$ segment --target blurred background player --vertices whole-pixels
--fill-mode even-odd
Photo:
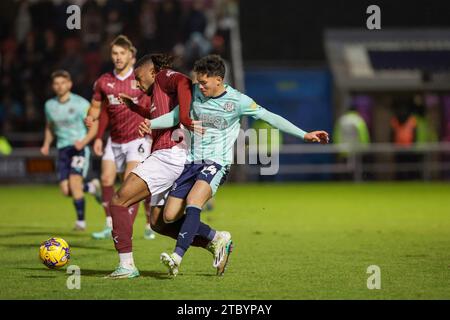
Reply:
[[[95,132],[93,129],[87,130],[84,122],[89,106],[89,102],[83,98],[71,92],[72,84],[70,73],[61,69],[51,75],[53,92],[54,90],[56,97],[49,99],[45,104],[46,125],[44,143],[40,150],[43,155],[49,155],[49,149],[55,137],[58,151],[58,158],[57,165],[61,191],[66,196],[72,196],[77,216],[75,230],[84,231],[86,227],[85,216],[85,206],[84,191],[88,191],[99,196],[100,185],[97,179],[85,184],[83,180],[86,176],[88,171],[90,159],[90,151],[87,145],[95,136]]]
[[[4,155],[6,156],[11,154],[12,150],[12,148],[9,142],[6,137],[2,136],[0,132],[0,154]]]
[[[88,114],[85,121],[88,126],[92,125],[98,129],[98,133],[94,143],[94,151],[98,156],[102,156],[101,174],[103,205],[106,213],[106,225],[103,230],[92,234],[93,239],[106,239],[111,237],[112,227],[112,220],[109,205],[114,193],[114,184],[118,173],[125,179],[134,167],[150,155],[151,143],[150,138],[141,138],[136,129],[143,118],[139,115],[129,110],[118,98],[118,93],[127,93],[136,103],[143,99],[149,99],[138,88],[133,72],[136,50],[130,40],[125,35],[120,35],[111,42],[111,58],[114,65],[114,70],[100,76],[94,85],[94,92]],[[144,236],[147,239],[154,239],[154,234],[147,219]],[[110,136],[104,149],[102,137],[108,124],[110,128]],[[130,213],[134,221],[138,211],[139,202],[130,207]],[[101,108],[106,111],[101,118]]]
[[[337,156],[337,162],[344,164],[351,160],[349,159],[353,154],[353,148],[365,148],[369,146],[370,142],[370,133],[367,124],[365,120],[357,109],[355,103],[351,102],[347,110],[342,115],[337,118],[334,128],[333,135],[333,142],[337,144],[346,144],[348,149],[349,150],[342,150]],[[361,153],[361,161],[364,163],[370,163],[372,160],[368,154]],[[348,172],[345,176],[337,174],[335,179],[349,178]],[[369,174],[365,172],[365,177],[367,178]]]

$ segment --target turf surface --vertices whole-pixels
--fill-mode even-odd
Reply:
[[[160,252],[173,249],[174,240],[160,236],[151,241],[143,239],[144,216],[142,207],[134,228],[134,256],[142,277],[129,280],[107,280],[102,278],[114,269],[118,259],[111,241],[95,241],[90,239],[90,232],[97,231],[104,226],[103,210],[89,197],[87,205],[88,231],[82,234],[71,231],[75,216],[70,199],[62,198],[56,186],[13,186],[0,188],[1,217],[0,232],[0,299],[290,299],[450,299],[450,184],[403,183],[399,184],[322,184],[226,185],[218,192],[215,211],[203,213],[204,221],[221,230],[229,230],[233,236],[235,247],[225,277],[215,277],[211,254],[199,248],[191,248],[185,257],[179,275],[174,279],[169,278],[159,260]],[[66,286],[68,275],[64,270],[48,270],[37,258],[39,243],[52,236],[62,236],[71,246],[71,264],[81,267],[81,290],[69,290]],[[381,268],[381,290],[367,289],[367,267],[375,264]]]

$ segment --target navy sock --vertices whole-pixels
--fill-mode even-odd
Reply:
[[[213,229],[208,225],[200,221],[200,224],[197,233],[197,235],[208,240],[208,241],[212,241],[214,239],[216,232],[217,231]],[[181,224],[180,229],[184,222],[186,218],[186,215],[183,215],[180,219],[173,223],[172,222],[173,225],[177,224]]]
[[[83,191],[84,192],[88,192],[89,190],[88,182],[84,182]]]
[[[77,219],[81,221],[85,219],[85,202],[84,198],[80,198],[82,199],[74,200],[73,203],[74,204],[76,211],[77,215]]]
[[[198,235],[203,237],[211,241],[213,240],[216,233],[217,232],[208,225],[202,222],[201,221],[197,232]]]
[[[188,250],[199,228],[200,224],[200,214],[202,210],[200,207],[188,205],[186,209],[185,219],[178,235],[175,251],[180,257],[183,257],[184,253]]]

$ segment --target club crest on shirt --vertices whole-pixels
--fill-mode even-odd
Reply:
[[[74,108],[69,108],[68,111],[69,114],[73,114],[75,112]]]
[[[138,89],[137,80],[131,80],[131,89],[137,90]]]
[[[226,102],[224,106],[223,107],[225,111],[230,112],[234,111],[235,109],[235,104],[232,102]]]

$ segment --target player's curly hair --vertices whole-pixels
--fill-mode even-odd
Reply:
[[[219,76],[223,79],[225,76],[225,64],[222,58],[218,55],[212,54],[214,55],[208,55],[196,61],[194,65],[194,72],[197,74],[203,74],[209,77]]]
[[[173,63],[175,59],[175,57],[167,54],[157,53],[159,54],[148,54],[140,58],[135,65],[135,69],[136,69],[146,64],[151,63],[153,64],[156,72],[159,72],[160,70],[173,68]]]

